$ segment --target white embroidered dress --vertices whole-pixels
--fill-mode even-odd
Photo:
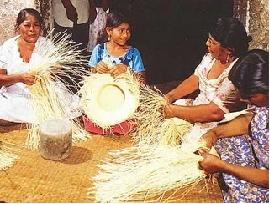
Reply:
[[[232,83],[228,78],[229,72],[234,64],[238,59],[231,63],[230,66],[223,71],[218,78],[214,79],[208,79],[207,76],[213,65],[215,60],[208,52],[203,58],[200,64],[196,68],[194,73],[199,79],[199,88],[200,92],[198,96],[194,100],[188,99],[178,99],[174,104],[183,105],[193,105],[208,104],[213,101],[221,109],[226,113],[230,112],[226,106],[226,103],[229,99],[233,101],[234,94],[236,91],[235,87]],[[205,133],[210,129],[216,126],[218,122],[212,122],[208,123],[195,123],[194,125],[186,136],[186,142],[197,140]]]
[[[26,84],[20,82],[9,86],[4,86],[0,87],[0,119],[6,120],[11,122],[22,123],[32,123],[36,121],[35,116],[33,112],[32,103],[30,95],[30,91]],[[35,45],[35,48],[31,56],[29,63],[24,62],[19,53],[17,41],[19,36],[17,36],[6,41],[0,48],[0,69],[6,69],[8,75],[12,74],[16,74],[25,73],[31,69],[34,65],[39,63],[41,56],[39,51],[42,51],[42,46],[47,45],[52,45],[51,43],[49,44],[45,38],[41,37],[38,39]],[[63,102],[70,105],[70,110],[76,107],[80,99],[75,96],[73,96],[67,93],[64,89],[60,88],[62,90],[56,92],[62,92],[61,95],[65,98]],[[56,84],[56,89],[59,90],[59,86],[58,88]],[[78,113],[75,114],[78,115]]]

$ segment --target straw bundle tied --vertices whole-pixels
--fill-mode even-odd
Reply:
[[[73,132],[72,137],[73,141],[85,139],[89,136],[82,128],[77,120],[71,118],[75,118],[81,114],[79,110],[75,110],[75,104],[70,103],[78,96],[72,95],[68,88],[62,82],[63,79],[58,75],[64,76],[72,81],[71,75],[76,76],[80,76],[87,75],[87,71],[83,68],[86,63],[86,58],[82,56],[81,51],[77,50],[77,45],[73,43],[73,44],[68,40],[69,36],[65,34],[61,38],[59,35],[52,38],[53,43],[49,40],[44,41],[37,51],[38,55],[40,56],[40,60],[31,68],[30,73],[34,73],[38,78],[37,82],[33,85],[29,87],[31,94],[32,103],[36,119],[34,123],[30,125],[30,129],[26,143],[29,148],[34,149],[38,148],[39,142],[39,124],[48,119],[58,119],[67,118],[71,120]]]
[[[1,140],[0,143],[0,170],[5,170],[13,165],[16,159],[17,161],[18,157],[15,153],[14,155],[14,148],[11,144],[5,143],[4,144]]]
[[[197,168],[201,156],[194,154],[188,150],[178,146],[156,145],[142,145],[111,152],[109,157],[100,167],[101,170],[97,176],[93,178],[94,184],[93,188],[89,192],[89,196],[99,202],[139,201],[164,201],[163,195],[168,191],[178,188],[183,188],[196,183],[205,178],[205,176],[202,171]],[[170,201],[170,196],[165,199]],[[186,192],[182,192],[183,195]]]

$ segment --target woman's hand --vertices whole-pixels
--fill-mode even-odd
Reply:
[[[136,78],[139,80],[140,84],[145,84],[145,72],[137,72],[139,73],[135,73]]]
[[[204,149],[199,149],[199,153],[203,158],[203,160],[199,161],[198,160],[199,168],[204,170],[207,173],[212,174],[218,172],[220,172],[222,169],[223,164],[224,166],[224,161],[220,160],[217,156],[210,154],[206,151],[202,150]]]
[[[165,99],[166,99],[168,103],[171,103],[175,101],[175,100],[172,96],[171,92],[170,92],[165,95]]]
[[[109,73],[110,69],[109,69],[107,64],[102,61],[100,61],[96,66],[95,68],[96,72],[101,74],[108,73]]]
[[[125,64],[116,64],[118,65],[114,65],[110,70],[109,73],[114,77],[121,74],[126,72],[128,68]]]
[[[166,104],[163,109],[163,116],[166,118],[170,118],[175,117],[173,111],[173,107],[172,109],[173,105],[169,104]]]
[[[203,145],[202,148],[209,149],[211,149],[214,145],[216,142],[218,136],[216,135],[214,131],[210,130],[202,136],[200,140],[202,145]]]
[[[35,75],[27,73],[23,73],[25,74],[21,74],[21,80],[24,84],[31,85],[32,85],[36,82],[37,78]]]

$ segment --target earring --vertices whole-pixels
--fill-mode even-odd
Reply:
[[[228,54],[226,59],[226,63],[229,63],[230,61],[230,55]]]
[[[111,39],[111,37],[109,35],[107,39],[109,42]]]

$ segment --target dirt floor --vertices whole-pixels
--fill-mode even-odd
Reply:
[[[8,202],[63,202],[67,203],[76,202],[95,202],[94,200],[90,200],[87,195],[88,189],[92,186],[91,177],[97,174],[98,169],[97,165],[101,163],[106,157],[108,150],[119,149],[132,145],[128,136],[120,137],[114,137],[94,135],[89,139],[73,145],[71,155],[66,159],[60,162],[42,159],[38,151],[32,151],[23,147],[27,136],[27,130],[18,126],[6,128],[0,127],[0,140],[15,144],[18,149],[17,153],[20,157],[12,167],[4,171],[0,171],[0,200]],[[177,193],[175,202],[189,202],[212,203],[223,202],[219,188],[216,182],[208,184],[208,189],[204,188],[205,182],[201,182],[185,195],[181,194],[181,197],[177,198]]]

